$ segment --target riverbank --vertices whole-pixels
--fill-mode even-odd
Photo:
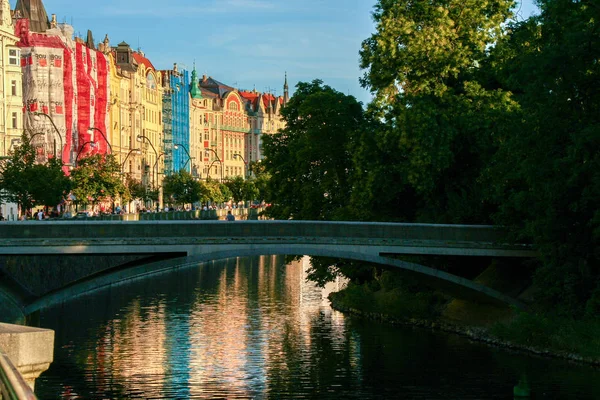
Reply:
[[[393,315],[375,311],[376,304],[390,303],[389,299],[384,301],[385,295],[372,293],[367,290],[359,290],[361,299],[356,297],[357,290],[348,297],[347,289],[328,295],[332,308],[338,311],[391,324],[417,327],[458,334],[472,340],[494,346],[541,356],[565,359],[598,367],[600,363],[600,337],[597,333],[600,329],[600,321],[568,323],[538,316],[533,314],[490,306],[476,306],[486,317],[482,319],[477,316],[465,317],[460,320],[450,319],[445,315],[445,311],[455,305],[451,301],[443,305],[438,298],[416,293],[410,305],[406,303],[400,307],[404,310],[417,310],[410,317],[400,316],[397,312]],[[403,294],[403,300],[406,300],[407,294]],[[546,342],[546,346],[540,345]]]

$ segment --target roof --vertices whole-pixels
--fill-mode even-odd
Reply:
[[[215,94],[220,97],[224,97],[227,92],[233,91],[236,89],[216,80],[211,77],[204,76],[202,80],[199,83],[201,89],[206,89],[206,90]]]
[[[133,52],[133,54],[134,60],[139,64],[137,65],[143,64],[148,69],[156,70],[152,63],[151,63],[149,59],[137,52]]]
[[[20,14],[20,17],[29,19],[29,28],[31,32],[43,33],[50,28],[49,20],[44,6],[42,0],[17,0],[14,11],[16,16]]]
[[[262,96],[263,102],[265,107],[269,107],[269,105],[273,105],[276,101],[280,103],[278,104],[283,104],[283,98],[281,97],[275,97],[274,95],[270,94],[265,94]]]

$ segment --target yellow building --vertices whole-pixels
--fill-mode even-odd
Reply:
[[[13,24],[9,1],[7,0],[0,0],[0,45],[1,49],[0,72],[2,84],[0,88],[0,156],[7,156],[15,144],[19,143],[23,129],[23,108],[22,85],[22,73],[20,59],[20,50],[16,45],[19,39],[14,34],[15,29]]]

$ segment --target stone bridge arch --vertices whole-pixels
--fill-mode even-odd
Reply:
[[[185,268],[212,261],[238,257],[246,257],[268,255],[297,255],[320,256],[366,262],[380,265],[390,268],[397,268],[408,274],[417,278],[430,286],[441,290],[455,297],[475,301],[515,307],[525,309],[525,305],[519,301],[498,291],[473,281],[426,266],[379,255],[367,254],[363,252],[344,249],[337,250],[315,244],[295,244],[293,245],[246,246],[232,246],[225,251],[221,247],[211,251],[205,251],[201,254],[196,254],[110,271],[99,276],[94,276],[43,296],[23,306],[23,310],[26,315],[42,308],[54,305],[96,290],[100,290],[135,279],[142,279],[149,275],[166,273],[176,268]]]

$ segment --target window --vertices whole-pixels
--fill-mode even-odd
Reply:
[[[9,49],[9,65],[19,65],[20,52],[16,49]]]
[[[18,127],[18,116],[17,112],[12,112],[12,127],[13,129],[17,129]]]
[[[12,80],[11,83],[11,92],[12,96],[17,96],[17,82],[16,80]]]

